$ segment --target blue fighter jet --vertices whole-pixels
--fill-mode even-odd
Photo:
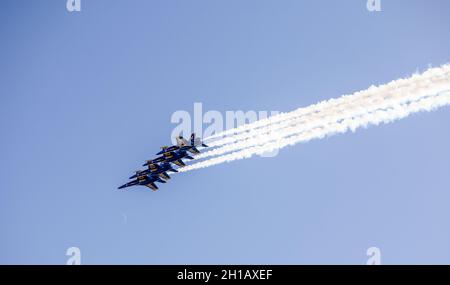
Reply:
[[[168,172],[179,172],[171,166],[172,163],[180,167],[187,165],[183,162],[182,158],[195,159],[188,153],[197,154],[201,152],[196,147],[209,147],[201,141],[201,139],[195,137],[195,133],[191,133],[190,142],[183,138],[181,134],[176,138],[177,144],[170,147],[162,147],[162,150],[157,155],[162,155],[155,159],[149,160],[143,165],[148,167],[144,170],[139,170],[129,178],[133,180],[117,188],[121,189],[132,186],[139,185],[145,186],[150,188],[155,192],[158,188],[154,182],[166,183],[165,179],[167,180],[171,178],[168,174]]]
[[[174,151],[164,152],[163,155],[153,160],[149,160],[142,166],[146,166],[153,163],[164,162],[173,163],[180,167],[186,166],[185,165],[185,164],[182,160],[182,158],[195,159],[187,153],[186,150],[182,150],[180,149]]]
[[[180,134],[177,138],[176,136],[177,145],[171,146],[170,147],[166,146],[161,147],[161,151],[157,153],[157,155],[162,154],[166,152],[169,152],[179,150],[188,151],[194,154],[197,154],[201,152],[197,149],[198,146],[207,147],[209,147],[207,145],[202,142],[200,138],[196,138],[194,133],[192,133],[190,138],[190,142],[189,142]]]
[[[121,186],[117,189],[122,189],[128,187],[138,185],[140,185],[148,187],[154,191],[156,191],[158,188],[154,182],[166,183],[167,182],[163,180],[157,175],[138,175],[136,179]]]
[[[142,170],[136,171],[136,174],[135,174],[128,179],[132,179],[137,177],[137,176],[145,174],[159,175],[161,178],[166,179],[170,179],[170,177],[167,172],[169,171],[174,172],[178,172],[177,170],[173,168],[171,164],[168,162],[163,162],[160,166],[159,164],[150,162],[148,165],[148,169],[141,171]]]

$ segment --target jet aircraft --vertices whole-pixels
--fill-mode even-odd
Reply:
[[[121,186],[117,189],[121,189],[132,186],[139,185],[145,186],[151,188],[155,192],[158,188],[154,182],[165,183],[167,182],[163,180],[157,175],[149,175],[143,174],[145,175],[138,175],[136,179]]]
[[[117,188],[121,189],[132,186],[139,185],[145,186],[150,188],[155,192],[158,188],[154,182],[166,183],[165,179],[167,180],[171,178],[167,172],[178,172],[178,170],[174,169],[171,164],[172,163],[180,167],[187,165],[183,162],[182,158],[194,159],[188,152],[195,154],[201,153],[197,148],[198,146],[209,147],[198,138],[196,138],[194,133],[192,132],[189,143],[181,134],[176,138],[177,144],[169,147],[162,147],[162,150],[156,154],[158,155],[162,155],[154,159],[149,160],[143,165],[148,167],[144,170],[139,170],[128,179],[135,179]]]
[[[172,146],[168,147],[169,146],[163,146],[161,151],[157,153],[157,155],[164,154],[162,153],[178,150],[182,150],[191,152],[193,154],[197,154],[201,152],[197,149],[198,146],[207,147],[209,147],[204,143],[202,142],[200,138],[196,138],[194,133],[192,133],[190,138],[190,142],[189,142],[180,134],[177,138],[176,136],[177,145]]]
[[[191,156],[184,150],[179,149],[174,151],[165,152],[159,157],[153,160],[149,160],[142,166],[146,166],[152,163],[163,162],[168,162],[173,163],[178,166],[181,167],[185,166],[185,164],[182,159],[182,158],[195,159]]]
[[[154,163],[150,160],[148,166],[147,164],[148,168],[145,170],[140,170],[135,172],[137,173],[130,177],[128,178],[131,179],[135,178],[139,175],[152,173],[150,174],[155,175],[159,175],[161,178],[166,179],[170,179],[170,177],[167,172],[169,171],[174,172],[178,172],[177,170],[173,168],[171,164],[168,162],[164,162],[160,164]]]

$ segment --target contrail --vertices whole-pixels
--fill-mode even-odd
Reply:
[[[236,128],[224,132],[239,133],[237,134],[220,139],[207,143],[212,147],[231,144],[243,140],[248,140],[251,136],[263,135],[275,128],[284,128],[288,124],[292,124],[292,119],[300,120],[305,118],[310,121],[313,116],[327,116],[337,110],[339,112],[353,106],[362,105],[359,103],[365,99],[361,108],[367,107],[367,102],[371,97],[374,102],[382,98],[393,95],[406,93],[402,89],[409,88],[413,92],[415,87],[423,85],[428,86],[437,80],[447,77],[446,73],[450,72],[449,66],[444,66],[440,68],[433,68],[428,70],[421,75],[415,75],[407,79],[399,79],[378,87],[372,86],[368,89],[363,91],[357,92],[351,95],[344,95],[337,99],[332,99],[315,104],[305,108],[301,108],[291,112],[278,115]],[[204,158],[213,155],[218,155],[218,149],[213,152],[208,152],[199,156],[199,158]],[[238,131],[244,128],[245,126],[245,131]],[[226,148],[220,150],[223,152]]]
[[[221,147],[199,155],[198,159],[216,155],[220,156],[199,162],[180,169],[181,172],[207,167],[217,164],[250,157],[255,154],[259,154],[299,143],[328,136],[371,125],[377,125],[381,123],[388,123],[408,116],[413,113],[432,110],[450,104],[450,65],[446,65],[439,68],[432,68],[419,75],[414,75],[410,78],[397,80],[378,87],[373,86],[366,90],[326,101],[279,116],[271,117],[272,121],[265,119],[246,126],[245,131],[235,131],[242,128],[226,131],[228,134],[238,132],[241,139],[234,138],[233,143],[224,143]]]
[[[450,91],[446,91],[433,96],[426,97],[419,100],[378,110],[353,118],[349,118],[341,120],[318,127],[305,132],[288,137],[283,137],[278,140],[261,145],[251,147],[235,152],[203,161],[181,168],[179,172],[184,172],[196,169],[203,168],[222,163],[229,162],[240,159],[248,158],[255,154],[260,154],[282,148],[302,142],[306,142],[315,139],[320,139],[332,135],[340,133],[344,133],[349,130],[354,131],[360,127],[366,127],[369,125],[377,125],[381,123],[388,123],[408,116],[412,113],[423,111],[431,111],[437,108],[450,104]]]
[[[396,80],[384,85],[377,87],[373,86],[366,90],[358,92],[352,95],[345,95],[337,99],[331,99],[305,108],[299,109],[289,113],[285,113],[284,120],[280,120],[279,117],[270,123],[264,118],[266,126],[250,129],[243,133],[220,140],[219,143],[207,143],[212,147],[219,145],[216,149],[198,155],[195,159],[200,159],[223,154],[229,152],[249,147],[279,138],[274,135],[287,130],[286,135],[290,135],[289,130],[295,132],[306,131],[311,128],[324,123],[324,120],[334,120],[336,116],[347,116],[352,117],[365,112],[370,112],[379,108],[394,104],[399,104],[425,96],[429,95],[431,86],[438,92],[444,90],[448,87],[449,82],[450,64],[441,68],[429,69],[421,75],[415,75],[407,79]],[[293,131],[291,126],[297,126]]]
[[[325,109],[329,109],[332,107],[337,107],[374,95],[378,97],[383,96],[382,92],[387,92],[394,88],[398,89],[402,87],[409,86],[422,83],[427,80],[433,80],[444,73],[448,73],[450,69],[449,65],[445,65],[439,68],[430,68],[421,75],[416,74],[407,79],[401,79],[395,80],[387,84],[376,87],[377,86],[372,86],[366,90],[361,91],[350,95],[345,95],[340,97],[327,100],[302,108],[286,113],[282,113],[247,124],[215,134],[209,137],[205,138],[205,140],[214,140],[208,143],[210,146],[219,146],[242,139],[244,139],[249,136],[248,130],[249,131],[260,128],[296,117],[300,117],[310,115],[310,114],[320,112]]]

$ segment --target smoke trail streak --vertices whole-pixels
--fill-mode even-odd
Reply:
[[[371,112],[379,108],[385,108],[386,106],[400,104],[415,98],[401,96],[374,103],[363,109],[359,106],[350,106],[345,110],[341,110],[337,112],[331,112],[297,120],[292,121],[277,125],[271,130],[264,133],[233,144],[226,145],[216,149],[200,154],[197,158],[199,159],[212,156],[219,155],[229,152],[253,146],[254,145],[261,144],[287,136],[297,133],[303,132],[322,124],[325,124],[336,120],[337,116],[341,118],[353,117],[357,116],[361,113],[367,112]],[[428,93],[415,93],[420,95],[418,98],[428,95]],[[430,89],[422,91],[430,91]],[[435,89],[439,91],[443,89]]]
[[[229,162],[240,159],[249,158],[256,154],[261,154],[265,152],[283,148],[289,146],[302,142],[307,142],[314,139],[320,139],[329,136],[341,133],[345,133],[349,130],[355,132],[357,128],[364,127],[371,125],[378,125],[382,123],[386,124],[406,117],[413,113],[424,111],[431,111],[443,106],[450,105],[450,91],[444,91],[444,92],[407,103],[391,106],[384,109],[380,109],[373,112],[367,113],[354,118],[347,118],[312,129],[306,132],[287,137],[281,138],[277,141],[272,142],[262,145],[252,147],[228,154],[203,161],[181,168],[179,172],[184,172],[207,167],[226,162]]]
[[[245,134],[246,138],[242,138],[243,134],[236,136],[242,139],[236,139],[236,143],[229,143],[213,150],[208,151],[197,156],[196,159],[200,159],[218,155],[264,143],[295,133],[308,130],[320,124],[326,123],[330,120],[335,120],[336,116],[342,116],[352,117],[364,112],[370,112],[378,108],[382,108],[389,105],[400,104],[409,100],[414,100],[428,95],[432,92],[438,92],[446,89],[450,84],[450,73],[446,72],[449,66],[437,70],[433,68],[434,72],[427,71],[421,76],[416,75],[406,80],[397,80],[377,88],[372,87],[365,91],[358,92],[353,95],[344,97],[353,97],[353,100],[328,108],[324,108],[320,111],[297,117],[291,116],[293,119],[288,119],[249,131]],[[367,91],[372,89],[372,93]],[[330,101],[325,101],[325,105]]]
[[[213,140],[207,143],[212,147],[220,146],[238,142],[238,141],[245,140],[253,136],[261,135],[269,131],[275,127],[285,127],[286,123],[295,118],[299,119],[319,113],[323,114],[324,110],[331,112],[335,109],[346,109],[350,105],[356,105],[363,100],[368,100],[370,96],[375,100],[388,94],[394,92],[399,93],[400,89],[421,85],[429,85],[438,78],[446,77],[450,71],[450,65],[445,65],[439,68],[430,68],[421,75],[414,75],[407,79],[403,79],[395,80],[387,84],[376,87],[372,86],[368,89],[363,91],[357,92],[351,95],[345,95],[338,98],[324,101],[309,106],[305,108],[300,108],[288,113],[283,113],[248,124],[232,129],[223,132],[206,138],[205,140]],[[204,155],[201,157],[206,157],[209,155]],[[222,138],[221,137],[225,135],[229,135]],[[274,124],[282,124],[278,126]]]
[[[444,90],[450,89],[449,65],[438,68],[431,69],[420,75],[415,75],[408,79],[397,80],[377,88],[372,87],[365,91],[359,92],[349,96],[360,97],[346,102],[341,99],[339,107],[333,103],[329,109],[321,107],[322,111],[298,116],[284,116],[285,120],[278,120],[276,128],[268,128],[264,130],[265,136],[261,137],[254,134],[248,139],[204,153],[204,157],[221,154],[233,151],[232,153],[209,159],[181,168],[181,172],[210,166],[221,163],[250,157],[255,154],[259,154],[276,149],[322,137],[345,132],[349,129],[353,131],[358,127],[382,123],[387,123],[402,118],[419,111],[429,111],[435,108],[450,104],[450,94],[441,95]],[[372,93],[369,97],[367,92],[372,89]],[[319,104],[326,105],[331,100]],[[342,98],[330,102],[334,103]]]

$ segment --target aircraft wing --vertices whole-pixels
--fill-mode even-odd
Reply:
[[[168,172],[163,172],[159,174],[160,177],[166,179],[167,180],[171,178],[167,173]]]
[[[192,148],[188,150],[190,152],[194,154],[199,154],[200,152],[196,147],[192,147]]]
[[[180,159],[177,160],[172,162],[175,164],[180,167],[186,166],[185,165],[185,163]]]
[[[180,148],[181,150],[190,152],[194,154],[198,154],[201,152],[194,146],[185,146]]]
[[[148,187],[154,191],[155,191],[159,188],[152,182],[149,183],[144,185],[147,187]]]

